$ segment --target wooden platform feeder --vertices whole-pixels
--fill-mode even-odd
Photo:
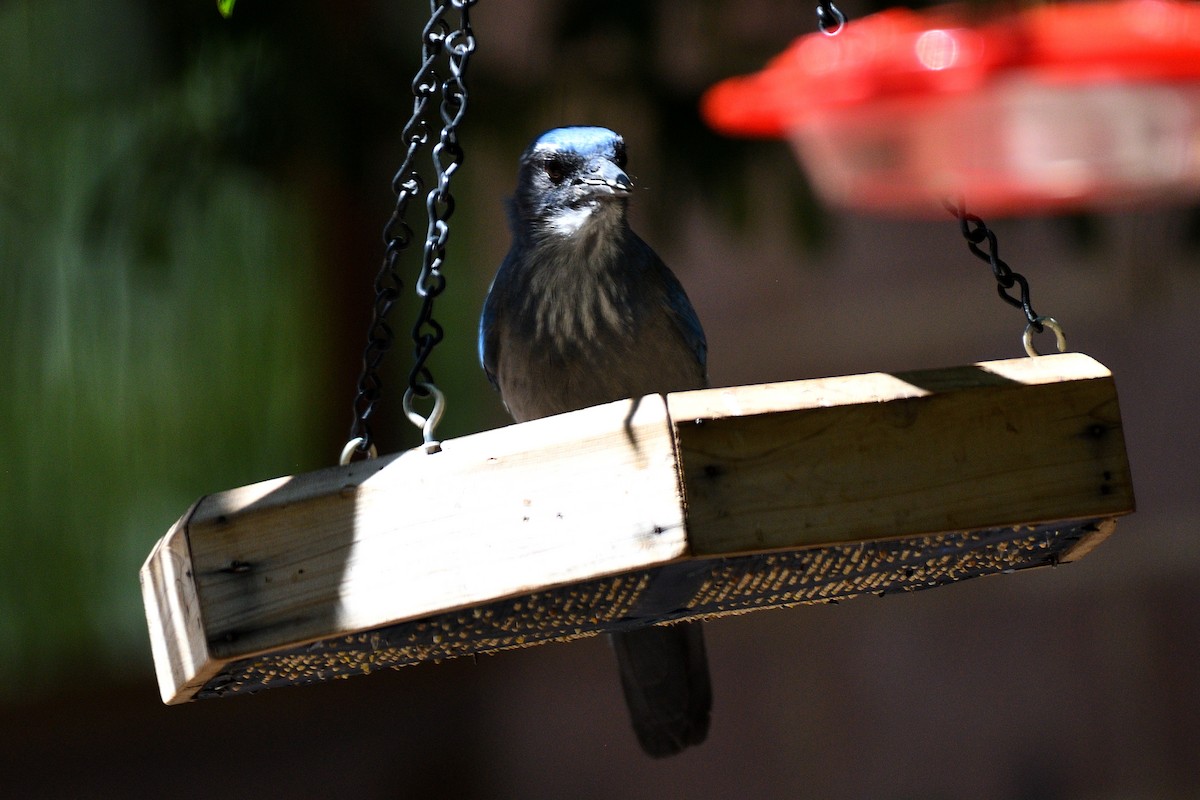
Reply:
[[[159,541],[140,573],[161,694],[169,704],[320,681],[430,660],[566,640],[639,625],[940,586],[973,577],[1075,560],[1092,549],[1134,505],[1115,387],[1109,371],[1086,355],[1066,354],[909,373],[882,373],[647,396],[445,441],[439,453],[413,451],[265,482],[203,497]]]

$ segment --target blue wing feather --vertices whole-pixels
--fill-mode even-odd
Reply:
[[[682,285],[674,274],[651,247],[630,231],[637,250],[638,260],[644,260],[657,281],[661,284],[668,307],[672,313],[672,319],[688,347],[704,371],[707,384],[707,342],[701,323]]]
[[[488,293],[480,319],[477,346],[480,363],[489,381],[494,387],[499,388],[497,378],[497,355],[498,343],[497,312],[495,298],[495,290],[496,278],[489,287]]]

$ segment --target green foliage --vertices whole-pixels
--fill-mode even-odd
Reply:
[[[75,659],[94,670],[119,664],[128,670],[131,654],[147,650],[136,572],[152,545],[199,494],[314,466],[305,435],[316,362],[322,359],[315,267],[307,241],[295,233],[311,229],[311,222],[281,188],[219,156],[219,142],[238,92],[237,78],[256,57],[250,51],[201,62],[177,79],[163,79],[135,14],[125,4],[38,0],[0,6],[0,108],[0,320],[0,606],[0,687],[17,692],[56,678]],[[148,653],[131,665],[149,671]]]
[[[219,11],[223,17],[227,18],[231,17],[236,0],[217,0],[217,6]]]

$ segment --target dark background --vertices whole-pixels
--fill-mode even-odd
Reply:
[[[765,613],[710,623],[707,636],[716,696],[710,741],[674,760],[646,760],[629,731],[608,646],[601,639],[387,672],[343,682],[167,708],[157,699],[136,574],[154,543],[200,494],[333,464],[345,438],[382,245],[425,4],[241,1],[229,22],[206,0],[6,0],[0,11],[0,775],[10,797],[373,797],[1188,798],[1200,795],[1200,628],[1197,452],[1197,223],[1188,206],[993,221],[1007,261],[1031,280],[1037,309],[1064,322],[1071,346],[1108,364],[1117,378],[1140,511],[1081,563],[911,595]],[[785,143],[722,140],[698,120],[696,98],[717,79],[753,70],[815,24],[811,7],[771,0],[615,2],[483,1],[473,13],[479,47],[468,77],[470,96],[440,319],[449,333],[431,365],[448,398],[447,438],[506,422],[474,359],[474,324],[490,277],[508,245],[503,207],[520,150],[541,129],[564,123],[604,124],[625,134],[638,187],[632,219],[686,285],[707,330],[714,385],[954,365],[1021,355],[1022,315],[997,301],[988,268],[969,256],[953,222],[876,219],[820,207]],[[376,431],[385,453],[418,441],[400,413],[411,302],[394,312],[401,342],[387,363],[387,391]]]

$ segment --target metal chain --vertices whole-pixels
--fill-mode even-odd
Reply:
[[[449,77],[442,83],[440,114],[443,123],[438,142],[433,148],[432,157],[439,184],[429,192],[426,201],[428,224],[421,269],[415,289],[423,302],[411,334],[415,345],[414,363],[409,375],[408,389],[419,397],[427,397],[431,394],[426,385],[433,382],[426,363],[433,349],[443,339],[444,329],[432,318],[433,302],[445,289],[445,278],[441,271],[444,261],[449,228],[448,222],[456,207],[450,191],[451,178],[463,162],[464,154],[458,140],[457,130],[463,119],[467,107],[468,95],[464,78],[469,59],[475,48],[475,41],[469,19],[469,8],[477,0],[451,0],[453,5],[460,10],[460,26],[445,38],[444,46],[448,56]]]
[[[998,256],[998,238],[979,216],[967,213],[963,204],[954,205],[946,201],[945,208],[958,219],[961,232],[972,254],[989,264],[997,283],[998,294],[1005,302],[1022,310],[1027,320],[1026,332],[1024,338],[1026,350],[1031,355],[1038,355],[1032,344],[1032,335],[1034,331],[1041,333],[1047,326],[1055,333],[1060,353],[1065,350],[1065,337],[1058,322],[1052,318],[1037,315],[1032,306],[1029,283],[1023,275],[1012,270],[1006,262]],[[1014,297],[1008,293],[1015,286],[1019,287],[1020,297]],[[979,245],[984,242],[988,245],[986,251]]]
[[[432,98],[440,90],[443,127],[432,157],[439,182],[426,198],[429,223],[416,289],[423,302],[412,334],[415,345],[415,362],[409,374],[406,409],[411,406],[411,395],[439,398],[434,411],[426,418],[411,413],[407,415],[422,429],[427,445],[432,441],[432,428],[441,412],[441,395],[426,364],[435,346],[443,339],[443,330],[433,317],[433,301],[445,289],[445,279],[441,272],[448,235],[448,221],[454,206],[448,182],[464,157],[456,135],[468,102],[464,74],[475,43],[468,12],[475,0],[430,0],[430,17],[422,32],[421,64],[412,81],[413,109],[401,137],[408,144],[404,159],[392,180],[392,189],[397,199],[394,211],[384,228],[385,255],[375,282],[375,302],[353,408],[354,418],[341,460],[344,465],[356,456],[373,456],[377,453],[370,422],[381,400],[383,384],[379,372],[382,360],[394,343],[395,333],[386,320],[401,294],[400,257],[412,242],[413,231],[406,221],[408,203],[424,191],[424,182],[415,164],[417,153],[429,142],[430,134],[426,119]],[[435,66],[444,52],[448,53],[448,79],[441,82]],[[446,18],[449,7],[459,10],[458,26],[452,29]],[[414,416],[425,421],[418,424]]]
[[[818,0],[816,11],[818,26],[821,32],[829,36],[835,36],[846,26],[847,19],[844,13],[830,0]]]

